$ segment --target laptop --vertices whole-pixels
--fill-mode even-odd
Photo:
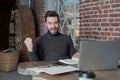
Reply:
[[[92,41],[88,40],[90,41],[80,41],[80,47],[79,54],[80,52],[79,63],[79,69],[82,70],[109,70],[116,69],[118,68],[118,64],[120,51],[120,42],[118,41],[94,41],[90,40]]]

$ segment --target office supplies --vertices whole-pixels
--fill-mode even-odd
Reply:
[[[117,69],[118,65],[118,61],[120,52],[120,42],[118,41],[80,41],[80,49],[79,51],[80,55],[79,62],[79,66],[80,70],[104,70]]]

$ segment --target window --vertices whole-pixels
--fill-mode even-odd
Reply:
[[[73,41],[75,47],[78,47],[79,41],[79,0],[58,0],[57,12],[59,13],[60,17],[60,32],[62,32],[62,33],[70,35]]]
[[[30,0],[20,0],[20,5],[26,5],[30,7]]]

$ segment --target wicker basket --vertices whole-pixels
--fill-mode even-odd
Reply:
[[[19,53],[15,52],[8,53],[4,53],[0,52],[0,71],[6,71],[4,72],[13,71],[17,69],[17,66],[19,58]]]

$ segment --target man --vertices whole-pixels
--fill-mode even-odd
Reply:
[[[48,11],[47,13],[46,11],[45,18],[45,23],[48,29],[48,32],[44,35],[37,37],[35,41],[34,45],[33,47],[32,40],[30,38],[26,38],[26,40],[24,42],[27,47],[27,48],[29,52],[29,57],[30,61],[39,61],[37,60],[41,61],[54,60],[64,59],[71,58],[78,58],[79,54],[74,48],[73,43],[70,37],[66,35],[59,33],[58,29],[59,27],[59,15],[54,11]]]

